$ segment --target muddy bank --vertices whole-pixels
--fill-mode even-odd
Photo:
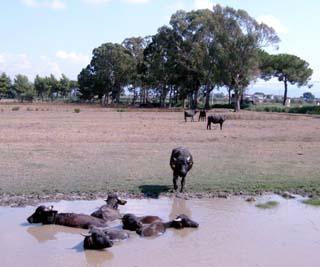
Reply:
[[[286,197],[286,193],[297,195],[303,197],[319,197],[319,195],[309,192],[302,190],[293,190],[291,191],[287,191],[265,192],[261,191],[251,192],[245,192],[241,191],[237,192],[231,192],[227,191],[223,192],[194,192],[176,193],[172,192],[162,193],[151,192],[139,193],[116,192],[120,197],[130,199],[139,199],[152,198],[156,199],[162,197],[172,198],[176,197],[188,200],[189,199],[200,199],[205,198],[209,199],[214,198],[228,198],[232,196],[259,196],[266,195],[275,194]],[[38,195],[38,194],[23,195],[5,194],[0,195],[0,206],[21,207],[29,205],[35,205],[42,202],[55,201],[67,200],[71,201],[76,200],[95,200],[101,198],[106,198],[108,193],[99,192],[95,193],[87,193],[71,193],[67,194],[63,193],[47,194]]]
[[[182,266],[198,267],[205,266],[251,267],[255,266],[268,267],[288,266],[292,267],[309,266],[318,266],[320,258],[318,253],[319,245],[320,214],[318,208],[304,205],[299,198],[287,200],[277,195],[265,195],[256,198],[256,203],[263,203],[271,200],[279,202],[276,208],[266,210],[257,208],[254,203],[245,202],[242,196],[231,196],[227,199],[223,198],[186,200],[182,198],[136,199],[130,199],[126,205],[119,208],[122,213],[130,212],[140,216],[150,214],[157,215],[166,220],[182,213],[186,214],[198,222],[200,226],[196,229],[186,229],[180,230],[168,229],[166,233],[156,238],[141,238],[131,231],[129,240],[117,243],[111,248],[99,251],[83,251],[83,238],[80,234],[83,230],[53,225],[31,225],[26,222],[26,218],[33,212],[35,207],[16,208],[0,207],[0,234],[2,242],[0,242],[1,260],[2,266],[60,266],[137,266],[141,267],[152,266]],[[48,205],[53,204],[58,211],[65,212],[72,211],[77,212],[90,213],[103,203],[103,199],[85,201],[71,201],[47,202]],[[121,227],[120,221],[112,226]]]

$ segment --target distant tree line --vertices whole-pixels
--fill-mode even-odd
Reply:
[[[45,77],[36,76],[34,82],[30,82],[26,76],[20,74],[15,76],[13,81],[3,72],[0,77],[0,97],[18,98],[22,100],[34,97],[44,100],[65,97],[70,94],[71,90],[78,87],[80,98],[84,101],[92,101],[98,99],[103,106],[121,102],[121,96],[128,92],[132,95],[131,104],[138,103],[143,106],[151,104],[163,107],[168,107],[180,105],[184,106],[185,100],[193,110],[198,107],[199,96],[204,97],[205,108],[209,108],[210,93],[214,90],[222,87],[227,88],[230,102],[232,96],[235,111],[239,110],[242,97],[249,84],[259,78],[266,80],[276,78],[284,84],[284,94],[283,105],[286,101],[289,83],[299,86],[308,85],[313,71],[307,62],[294,55],[284,54],[271,55],[264,51],[264,47],[277,47],[280,39],[272,28],[263,23],[259,23],[245,11],[214,5],[212,10],[206,9],[187,12],[182,10],[178,11],[172,15],[168,26],[163,26],[158,29],[157,33],[151,36],[126,38],[121,44],[113,43],[105,43],[94,49],[90,64],[81,70],[77,81],[73,81],[63,75],[58,79],[52,75]]]
[[[111,43],[106,43],[94,49],[90,64],[79,73],[78,80],[81,96],[84,100],[90,100],[96,97],[100,100],[102,105],[120,102],[120,96],[127,90],[133,93],[132,103],[138,100],[143,104],[147,104],[153,96],[161,107],[177,105],[178,101],[183,103],[186,99],[192,108],[197,108],[199,93],[205,96],[205,107],[209,108],[209,97],[212,90],[223,86],[228,89],[229,95],[233,95],[235,111],[239,111],[241,98],[250,83],[258,78],[268,79],[275,77],[284,82],[286,99],[288,82],[300,86],[307,84],[313,71],[308,67],[308,63],[292,55],[270,55],[262,49],[269,46],[276,46],[280,41],[274,30],[263,23],[259,23],[245,11],[217,5],[212,10],[206,9],[187,12],[181,10],[172,15],[169,25],[160,27],[155,35],[144,37],[134,37],[125,39],[121,44]]]
[[[65,97],[70,94],[71,90],[78,87],[77,81],[69,80],[63,73],[60,79],[58,79],[53,75],[46,77],[41,77],[38,75],[35,77],[34,82],[29,81],[28,77],[20,74],[16,75],[13,81],[10,78],[5,72],[0,75],[0,98],[16,98],[22,101],[27,100],[31,100],[36,97],[42,100],[53,100],[59,97]]]

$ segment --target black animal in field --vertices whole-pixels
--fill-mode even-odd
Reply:
[[[170,165],[173,171],[173,185],[175,190],[179,189],[177,183],[178,177],[181,177],[181,185],[180,192],[183,192],[184,187],[185,183],[185,178],[188,172],[189,172],[193,165],[193,158],[191,154],[188,149],[181,147],[179,147],[172,150],[170,161]]]
[[[206,121],[206,111],[205,110],[201,110],[199,113],[199,116],[198,121]]]
[[[221,115],[210,115],[209,117],[208,115],[207,122],[207,130],[211,130],[211,123],[216,124],[220,124],[220,130],[222,130],[222,126],[225,120],[225,116]]]

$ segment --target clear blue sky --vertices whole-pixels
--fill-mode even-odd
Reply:
[[[203,8],[211,8],[213,4],[227,5],[239,9],[244,9],[252,16],[265,22],[276,29],[281,39],[279,50],[270,52],[294,54],[309,62],[315,73],[312,78],[314,86],[310,90],[320,98],[320,40],[318,28],[320,24],[320,1],[314,0],[297,1],[293,0],[271,0],[267,1],[247,0],[223,0],[219,1],[205,0],[11,0],[0,1],[1,14],[0,19],[1,31],[0,54],[0,72],[4,71],[13,77],[17,73],[27,74],[32,79],[36,74],[45,75],[52,73],[57,76],[64,72],[68,77],[75,79],[80,70],[90,62],[92,49],[106,42],[122,42],[126,37],[153,35],[161,25],[168,24],[172,13],[179,9],[189,10]],[[250,92],[259,91],[282,94],[283,88],[282,84],[276,81],[266,82],[259,81],[254,85],[250,87]],[[304,88],[299,89],[293,87],[289,89],[289,96],[297,96],[310,89]]]

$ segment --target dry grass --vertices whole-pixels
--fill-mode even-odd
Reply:
[[[82,192],[92,192],[112,190],[138,192],[144,188],[162,186],[172,187],[172,175],[169,165],[169,158],[172,149],[177,146],[185,146],[189,148],[194,157],[195,164],[187,178],[187,190],[195,192],[230,190],[237,191],[284,190],[298,190],[312,192],[316,194],[320,192],[320,176],[319,153],[320,149],[319,120],[308,117],[249,112],[233,113],[227,110],[223,111],[228,117],[222,132],[218,128],[208,131],[204,122],[184,122],[182,112],[153,112],[148,110],[124,112],[92,106],[58,105],[47,105],[33,104],[32,109],[40,112],[27,112],[24,108],[17,112],[11,112],[10,106],[0,105],[4,112],[0,113],[0,150],[1,156],[0,193],[21,194],[25,193]],[[80,114],[73,113],[76,108],[82,109]]]

